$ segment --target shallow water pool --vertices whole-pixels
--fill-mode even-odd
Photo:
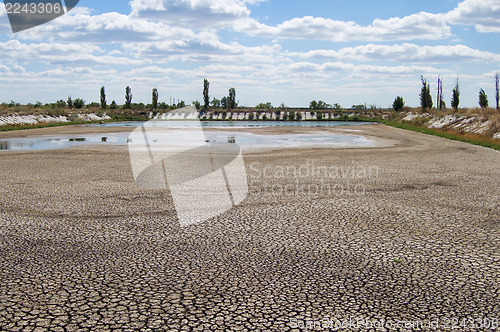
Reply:
[[[121,133],[79,134],[78,136],[58,135],[23,138],[0,139],[0,151],[27,151],[60,149],[88,145],[110,146],[115,145],[124,145],[137,143],[138,137],[142,137],[141,128],[147,128],[154,136],[147,143],[153,145],[168,145],[178,147],[200,143],[210,142],[230,144],[235,143],[244,150],[268,148],[294,148],[317,147],[375,147],[375,141],[358,134],[358,130],[352,129],[347,130],[343,133],[329,133],[321,132],[306,134],[267,135],[257,133],[229,131],[223,129],[248,128],[259,128],[283,126],[313,127],[333,127],[343,125],[355,126],[363,123],[323,122],[232,122],[228,121],[220,122],[178,121],[150,121],[133,123],[129,122],[103,124],[99,125],[88,125],[93,127],[97,126],[105,128],[118,127],[134,127],[138,129],[140,134],[134,136],[127,132]],[[203,128],[211,129],[203,132]]]
[[[198,127],[200,123],[203,128],[254,128],[277,127],[326,127],[349,126],[354,126],[372,124],[367,122],[351,122],[329,121],[195,121],[181,121],[170,120],[166,121],[149,121],[148,124],[152,126],[164,126],[166,122],[170,128],[193,128]],[[93,124],[86,126],[95,127],[137,127],[143,125],[145,122],[117,122],[115,123]]]

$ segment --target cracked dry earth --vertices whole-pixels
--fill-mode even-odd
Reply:
[[[321,149],[250,152],[245,158],[250,186],[249,196],[241,205],[207,222],[182,228],[176,224],[176,215],[169,192],[139,189],[135,186],[126,149],[89,147],[55,151],[6,153],[0,154],[0,331],[162,331],[275,331],[304,330],[306,322],[326,319],[364,319],[394,321],[419,321],[434,319],[498,319],[500,311],[500,211],[499,206],[500,154],[492,150],[381,126],[367,126],[364,133],[394,141],[393,147],[366,149]],[[304,166],[308,161],[319,167],[377,167],[379,172],[348,178],[327,179],[323,176],[283,177],[264,178],[260,171],[275,172],[281,166]],[[326,182],[338,186],[332,191],[316,189]],[[455,330],[475,330],[469,326]]]

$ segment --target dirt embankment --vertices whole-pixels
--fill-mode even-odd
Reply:
[[[414,110],[401,114],[401,120],[409,122],[418,125],[423,125],[429,128],[456,132],[460,134],[475,134],[490,138],[500,139],[500,111],[493,109],[470,109],[458,111],[446,110],[441,111],[436,110],[425,112],[416,111]]]

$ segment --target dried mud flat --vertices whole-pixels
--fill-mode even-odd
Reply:
[[[0,330],[5,331],[101,331],[112,330],[277,331],[300,330],[325,321],[422,322],[420,330],[443,330],[456,319],[475,319],[482,322],[499,318],[500,306],[500,154],[492,150],[377,125],[353,128],[378,140],[382,147],[369,149],[323,149],[262,151],[245,155],[250,189],[247,199],[239,206],[206,222],[182,228],[177,225],[174,207],[169,192],[138,189],[134,183],[126,147],[102,148],[88,146],[74,149],[33,152],[8,152],[0,154]],[[22,134],[76,133],[80,128],[49,128]],[[369,325],[347,326],[344,330],[370,330]],[[459,330],[482,330],[470,322]],[[440,325],[435,329],[424,322],[438,320]],[[400,325],[399,330],[418,330],[409,325]],[[290,127],[276,130],[290,133]]]

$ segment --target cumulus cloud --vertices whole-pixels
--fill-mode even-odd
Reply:
[[[0,43],[0,50],[4,58],[33,59],[31,58],[35,55],[39,55],[39,59],[45,57],[51,57],[62,53],[69,54],[79,53],[83,51],[90,52],[102,51],[98,46],[92,45],[72,44],[42,43],[26,44],[16,40],[12,40],[4,43]]]
[[[232,26],[235,20],[246,18],[250,17],[250,10],[246,7],[246,3],[256,3],[256,0],[251,1],[229,0],[132,0],[130,4],[132,8],[132,16],[135,17],[164,22],[174,26],[188,27],[196,30],[200,30]]]
[[[475,61],[500,62],[500,55],[494,53],[473,49],[464,45],[419,46],[414,44],[405,43],[403,44],[390,45],[370,44],[354,47],[343,48],[339,50],[314,50],[306,52],[292,52],[288,55],[295,57],[315,59],[328,59],[358,61],[368,61],[372,60],[406,62],[431,62],[436,63],[440,62]]]
[[[265,45],[250,47],[239,44],[235,42],[227,43],[221,42],[216,34],[208,33],[199,33],[201,34],[189,40],[169,41],[154,43],[128,43],[124,45],[125,49],[133,53],[138,57],[142,59],[150,59],[159,63],[163,63],[180,60],[185,62],[218,63],[238,63],[242,62],[253,63],[273,62],[280,58],[281,47],[278,45]]]
[[[22,43],[17,40],[13,40],[3,43],[0,42],[0,51],[4,60],[21,61],[29,61],[30,63],[39,62],[44,62],[48,64],[73,64],[77,63],[81,65],[140,65],[144,63],[143,61],[105,54],[101,48],[95,45],[89,44],[72,44],[50,43],[36,43],[30,44]]]
[[[308,62],[295,62],[295,63],[283,65],[281,69],[286,72],[322,73],[323,72],[347,72],[351,73],[356,72],[360,73],[383,74],[393,75],[397,74],[426,73],[431,72],[437,72],[437,68],[426,66],[382,66],[361,64],[357,65],[352,63],[338,62],[327,62],[320,64]]]
[[[11,89],[11,82],[23,87],[70,86],[95,96],[95,86],[115,87],[121,96],[123,82],[136,83],[148,97],[151,85],[168,87],[167,91],[183,91],[199,98],[199,83],[204,78],[209,78],[219,95],[227,94],[227,85],[246,88],[249,100],[254,100],[257,91],[269,96],[287,94],[293,88],[293,95],[285,96],[294,100],[296,91],[308,98],[312,87],[330,94],[333,85],[337,91],[357,94],[368,86],[376,86],[380,89],[375,98],[397,88],[418,86],[420,75],[449,75],[451,83],[459,70],[466,71],[472,61],[479,72],[490,63],[500,63],[500,54],[474,49],[465,45],[451,45],[452,29],[451,25],[460,24],[474,25],[479,32],[500,32],[500,24],[496,18],[500,16],[498,0],[464,0],[450,13],[434,14],[422,12],[407,16],[387,19],[375,19],[366,26],[353,21],[342,21],[310,16],[292,18],[276,25],[263,24],[252,17],[250,8],[263,0],[130,0],[131,11],[129,15],[112,12],[94,15],[90,9],[79,6],[69,13],[45,25],[16,34],[6,34],[0,43],[0,53],[4,61],[0,66],[0,71],[6,78],[3,87]],[[328,49],[309,50],[310,43],[303,43],[299,40],[318,40],[334,42],[358,42],[350,47],[337,48],[331,43],[324,43]],[[303,47],[304,52],[287,52],[278,44],[283,39],[297,40],[292,47]],[[0,32],[4,23],[9,30],[4,7],[0,5]],[[443,40],[442,45],[427,45],[416,40]],[[247,36],[270,38],[263,42]]]
[[[500,33],[500,2],[497,0],[465,0],[458,5],[454,10],[446,14],[446,20],[452,24],[469,25],[474,25],[478,32],[489,33]]]
[[[78,7],[62,17],[41,26],[18,33],[15,36],[21,39],[38,40],[47,40],[71,42],[75,41],[93,43],[105,43],[140,42],[187,39],[194,37],[196,34],[190,29],[169,26],[164,23],[151,21],[144,19],[121,14],[114,12],[97,15],[92,15],[88,8]]]
[[[276,26],[269,26],[258,22],[251,18],[239,21],[235,23],[235,29],[240,32],[244,32],[253,36],[257,36],[284,39],[300,39],[327,40],[335,42],[360,41],[377,41],[400,40],[429,39],[436,40],[451,36],[451,28],[446,24],[443,14],[433,14],[423,12],[416,14],[401,18],[395,17],[387,20],[375,19],[371,25],[363,26],[351,21],[338,21],[324,18],[307,16],[286,21]]]
[[[333,80],[347,77],[387,79],[391,81],[395,77],[414,76],[418,79],[420,74],[444,73],[436,68],[428,66],[382,66],[339,62],[328,62],[321,64],[306,62],[281,63],[276,65],[266,64],[259,65],[237,64],[228,65],[218,64],[213,64],[206,66],[201,66],[195,69],[185,69],[165,68],[158,66],[141,67],[132,69],[125,74],[126,77],[134,77],[134,81],[145,81],[155,79],[159,77],[181,77],[195,80],[195,90],[199,87],[199,80],[208,77],[211,82],[217,82],[225,88],[228,79],[234,80],[234,85],[262,86],[263,79],[267,82],[266,86],[281,84],[299,89],[308,85],[308,79],[312,79],[317,84],[324,84],[329,87]]]
[[[83,67],[67,68],[63,69],[59,68],[45,70],[36,72],[24,70],[19,66],[13,66],[10,68],[5,66],[8,71],[5,75],[10,85],[11,83],[22,84],[25,88],[28,86],[44,86],[47,84],[59,84],[61,88],[62,88],[69,84],[74,84],[85,80],[87,83],[97,81],[102,77],[114,77],[117,73],[115,69],[97,70],[87,67]]]

